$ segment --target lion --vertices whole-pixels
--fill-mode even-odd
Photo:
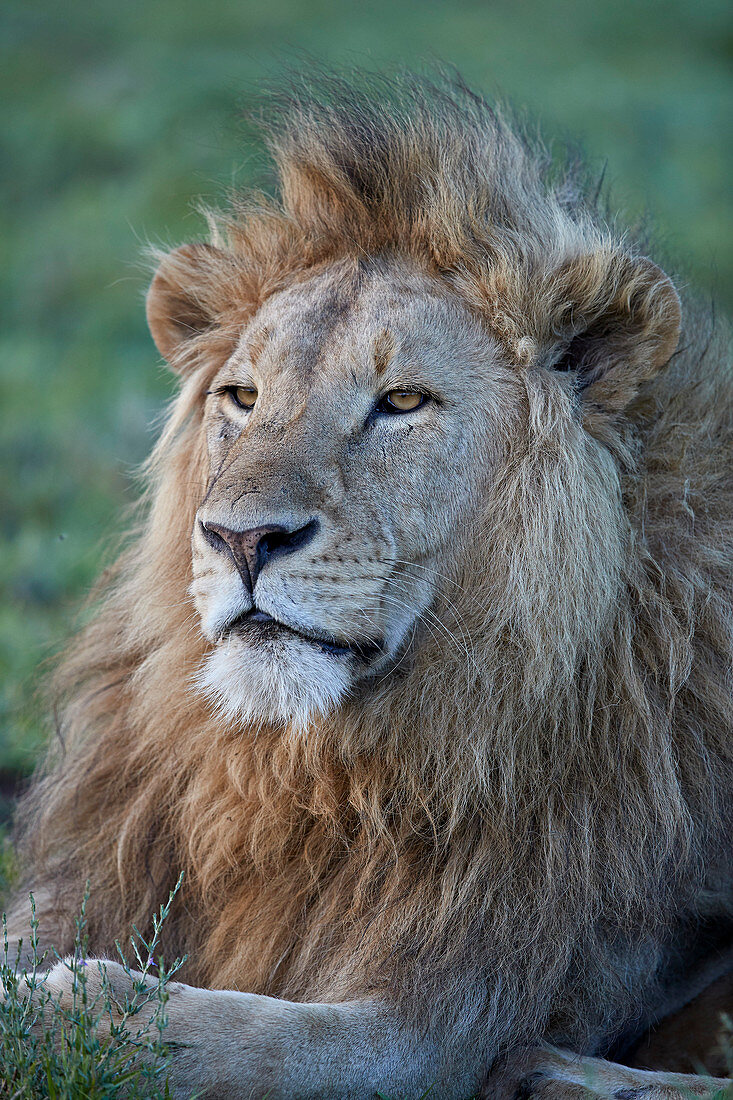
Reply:
[[[146,308],[152,337],[181,386],[152,458],[139,524],[97,591],[96,611],[64,658],[56,682],[59,741],[20,808],[20,851],[48,941],[66,953],[85,880],[91,951],[105,958],[132,923],[146,921],[184,872],[168,925],[165,957],[188,956],[167,1007],[174,1096],[320,1098],[526,1096],[658,1097],[711,1091],[722,1079],[690,1076],[698,1059],[723,1076],[719,1012],[732,1003],[733,817],[731,377],[723,331],[647,256],[648,246],[612,221],[582,165],[560,162],[459,81],[403,77],[358,87],[334,78],[275,100],[266,125],[279,179],[277,197],[236,196],[223,213],[210,215],[210,239],[159,254]],[[45,980],[63,996],[70,976],[59,963]],[[107,973],[122,996],[130,979],[111,961]]]

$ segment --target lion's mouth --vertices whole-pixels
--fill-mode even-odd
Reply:
[[[352,642],[340,639],[330,634],[296,628],[275,618],[268,613],[256,607],[238,616],[225,626],[222,632],[222,637],[232,633],[237,633],[259,641],[279,637],[285,634],[289,634],[317,647],[335,657],[345,657],[354,656],[366,663],[381,655],[383,650],[383,643],[381,639]]]

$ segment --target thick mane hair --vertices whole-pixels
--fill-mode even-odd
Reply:
[[[235,197],[226,212],[211,216],[211,244],[178,249],[167,261],[183,286],[195,277],[177,322],[195,332],[177,357],[182,389],[147,468],[148,485],[137,528],[97,589],[95,614],[63,658],[55,683],[60,736],[20,810],[21,851],[29,885],[55,899],[57,946],[64,951],[87,878],[90,947],[108,953],[134,922],[144,925],[183,871],[184,883],[171,913],[166,953],[188,952],[184,981],[313,1000],[380,991],[448,1021],[457,1012],[482,1016],[504,1043],[549,1035],[588,1045],[634,1015],[617,991],[616,951],[638,942],[638,966],[653,987],[660,943],[674,939],[703,888],[716,897],[730,835],[733,486],[728,467],[733,426],[724,337],[694,304],[686,303],[680,348],[663,371],[625,395],[623,411],[588,406],[582,418],[564,415],[574,395],[557,384],[558,333],[580,300],[587,324],[638,293],[623,273],[643,249],[606,219],[582,167],[558,162],[457,81],[405,78],[353,87],[333,79],[270,104],[266,128],[279,175],[278,199]],[[455,582],[446,583],[418,647],[401,668],[298,736],[287,726],[246,730],[222,722],[193,686],[206,649],[190,594],[190,533],[207,474],[201,398],[248,317],[272,294],[335,260],[404,255],[449,284],[484,322],[526,380],[521,429],[486,507],[483,536],[464,553]]]

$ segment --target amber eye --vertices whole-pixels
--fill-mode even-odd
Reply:
[[[256,388],[252,386],[247,387],[243,386],[228,387],[227,391],[236,405],[241,408],[249,410],[253,408],[257,400],[258,392]]]
[[[377,406],[378,411],[384,413],[407,413],[415,410],[424,404],[427,399],[425,394],[416,391],[398,390],[391,390],[380,401]]]

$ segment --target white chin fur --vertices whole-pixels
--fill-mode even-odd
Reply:
[[[245,724],[291,723],[295,728],[302,729],[316,716],[325,714],[334,709],[348,694],[352,679],[346,661],[328,655],[318,648],[298,639],[281,640],[279,644],[261,649],[246,644],[235,636],[230,636],[219,643],[204,663],[196,681],[197,688],[208,698],[227,721],[239,721]]]

